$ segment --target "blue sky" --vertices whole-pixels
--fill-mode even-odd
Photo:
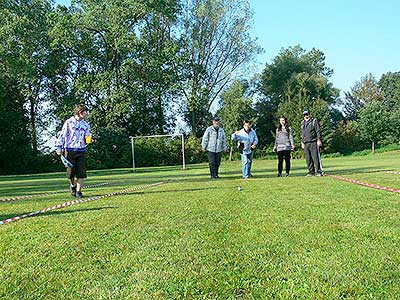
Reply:
[[[251,35],[258,38],[259,44],[266,52],[258,57],[258,70],[261,71],[266,62],[270,62],[277,54],[281,48],[299,44],[304,48],[308,50],[315,47],[325,52],[327,65],[335,70],[331,80],[335,86],[345,92],[362,76],[370,72],[378,79],[384,73],[390,71],[400,71],[400,0],[375,1],[367,0],[288,0],[284,1],[270,0],[249,0],[254,13],[254,23]],[[70,0],[59,0],[55,2],[69,5]]]

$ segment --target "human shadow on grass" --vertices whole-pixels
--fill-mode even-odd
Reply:
[[[384,170],[385,166],[378,166],[375,168],[368,167],[354,168],[346,168],[339,170],[326,170],[327,173],[334,175],[348,175],[363,174],[380,173],[388,171],[389,170],[385,169]]]
[[[80,212],[101,211],[99,210],[112,209],[116,208],[118,207],[110,206],[101,206],[103,207],[89,208],[84,208],[69,210],[60,210],[62,209],[46,212],[45,212],[32,216],[33,217],[53,215],[58,215],[74,213]],[[10,214],[6,214],[0,215],[0,221],[4,220],[18,216],[30,213],[31,211],[30,212],[14,213]]]
[[[30,195],[35,195],[34,198],[38,198],[48,193],[56,195],[63,194],[63,192],[68,193],[69,186],[68,181],[61,185],[60,183],[55,184],[49,183],[45,185],[29,186],[24,186],[17,182],[18,183],[11,183],[5,188],[2,187],[2,190],[0,194],[0,198],[22,197]],[[111,186],[115,186],[119,183],[118,180],[108,179],[97,181],[89,181],[85,182],[84,189],[90,190],[95,189],[106,189]],[[109,181],[109,184],[97,187],[93,187],[85,188],[85,186],[100,184],[104,183]],[[51,187],[51,190],[48,188]]]

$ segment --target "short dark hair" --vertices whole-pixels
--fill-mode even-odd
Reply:
[[[246,119],[243,120],[243,125],[246,124],[252,125],[250,124],[252,124],[250,120]]]
[[[87,109],[85,105],[81,103],[82,104],[78,104],[75,106],[74,113],[76,115],[80,115],[78,114],[85,111],[86,113]]]

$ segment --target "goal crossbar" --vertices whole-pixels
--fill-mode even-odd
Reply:
[[[183,133],[178,135],[174,134],[167,134],[165,135],[158,135],[138,136],[130,136],[132,152],[132,166],[133,172],[136,172],[135,161],[135,145],[134,140],[137,139],[155,138],[168,137],[176,137],[180,136],[181,137],[182,155],[182,169],[184,170],[186,169],[185,156],[184,137]]]

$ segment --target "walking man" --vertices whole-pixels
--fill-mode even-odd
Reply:
[[[246,179],[252,176],[251,170],[253,158],[253,151],[256,147],[258,143],[258,138],[256,133],[251,127],[251,122],[248,120],[243,120],[243,129],[232,134],[231,139],[239,142],[239,151],[241,152],[242,170],[242,178]]]
[[[59,155],[63,155],[73,164],[73,168],[67,168],[67,177],[70,182],[70,189],[71,195],[79,198],[83,197],[82,193],[83,179],[87,177],[86,172],[86,148],[87,144],[91,143],[91,137],[90,126],[85,120],[87,113],[86,107],[82,104],[78,104],[75,108],[74,112],[74,116],[66,120],[63,126],[59,137],[56,143],[56,153]],[[64,149],[64,155],[62,152]],[[77,180],[75,181],[75,176]]]
[[[207,128],[205,132],[202,139],[202,150],[207,152],[208,156],[210,173],[211,179],[215,179],[219,178],[219,169],[221,161],[222,151],[227,151],[226,135],[223,129],[220,125],[220,120],[217,116],[213,118],[213,125]]]
[[[302,141],[301,145],[304,150],[305,157],[307,162],[308,172],[307,176],[323,176],[323,172],[321,166],[320,156],[319,149],[322,145],[321,129],[318,121],[316,118],[312,118],[309,111],[306,109],[303,113],[303,120],[301,124],[301,135]]]

